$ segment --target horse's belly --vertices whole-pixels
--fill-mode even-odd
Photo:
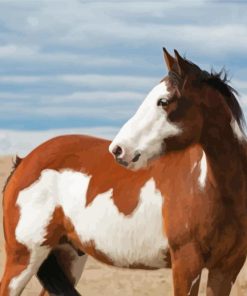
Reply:
[[[86,205],[85,199],[90,177],[84,175],[80,173],[76,173],[74,181],[70,180],[70,184],[67,188],[69,192],[63,191],[61,199],[65,215],[70,218],[76,233],[82,245],[87,249],[87,246],[94,247],[96,253],[103,254],[113,265],[124,267],[137,266],[141,266],[149,268],[158,268],[166,266],[166,252],[168,247],[166,238],[163,229],[162,209],[163,199],[160,193],[156,190],[154,181],[151,179],[144,185],[140,192],[140,196],[138,205],[130,215],[125,215],[119,211],[112,198],[112,189],[96,196],[90,204]]]
[[[91,220],[86,217],[81,219],[82,224],[76,226],[75,230],[85,251],[87,252],[87,247],[90,249],[94,249],[93,255],[98,259],[109,262],[114,265],[124,267],[137,267],[139,266],[153,268],[160,268],[166,266],[166,261],[167,241],[163,236],[161,227],[157,227],[158,222],[162,223],[162,221],[148,220],[149,225],[144,225],[145,217],[130,218],[118,217],[115,213],[111,213],[101,221],[97,219]],[[144,220],[140,221],[141,218]]]
[[[82,250],[95,258],[100,261],[108,264],[120,267],[132,268],[145,269],[154,269],[168,267],[170,266],[170,260],[169,258],[167,242],[159,243],[159,241],[156,245],[152,244],[155,241],[147,240],[144,243],[141,236],[134,239],[128,240],[124,236],[116,238],[111,235],[109,236],[102,242],[99,240],[96,234],[93,239],[89,242],[85,242],[81,238]],[[157,240],[157,236],[155,239]]]

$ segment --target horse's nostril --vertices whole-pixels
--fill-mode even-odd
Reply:
[[[112,151],[113,154],[117,157],[121,155],[123,153],[123,149],[119,146],[115,146]]]

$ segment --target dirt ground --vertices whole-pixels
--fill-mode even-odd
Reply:
[[[171,271],[163,269],[155,271],[127,270],[107,266],[98,262],[89,257],[82,278],[77,287],[79,291],[82,295],[89,296],[109,295],[114,296],[151,296],[172,295],[172,278]],[[247,262],[241,272],[230,296],[242,296],[247,295]],[[12,157],[0,157],[0,189],[2,193],[2,187],[10,171],[12,163]],[[4,239],[2,225],[2,209],[0,206],[0,274],[2,274],[5,262]],[[34,277],[27,286],[23,294],[24,296],[38,295],[41,290],[41,287],[35,277]],[[203,275],[203,278],[200,289],[200,296],[205,294],[205,285],[207,272],[205,271]]]

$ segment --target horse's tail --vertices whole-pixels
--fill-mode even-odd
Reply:
[[[74,286],[69,280],[60,266],[53,252],[51,252],[49,256],[47,258],[42,264],[37,273],[37,276],[41,284],[45,290],[50,294],[55,295],[77,296],[81,296],[80,295],[77,291]],[[45,291],[42,291],[40,296],[42,295],[46,295]]]
[[[2,192],[4,193],[6,189],[7,185],[9,182],[13,174],[22,161],[24,159],[20,158],[17,154],[16,157],[14,161],[13,160],[13,165],[12,170],[10,174],[6,180],[5,184],[3,188],[3,191]]]

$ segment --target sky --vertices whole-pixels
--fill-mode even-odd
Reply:
[[[123,123],[132,116],[147,94],[167,72],[163,59],[162,46],[172,52],[174,48],[205,70],[220,70],[223,66],[228,71],[232,84],[239,91],[241,104],[247,116],[247,1],[163,1],[116,0],[112,1],[58,0],[21,0],[0,0],[0,154],[26,154],[39,143],[55,135],[67,133],[86,133],[112,139]]]

